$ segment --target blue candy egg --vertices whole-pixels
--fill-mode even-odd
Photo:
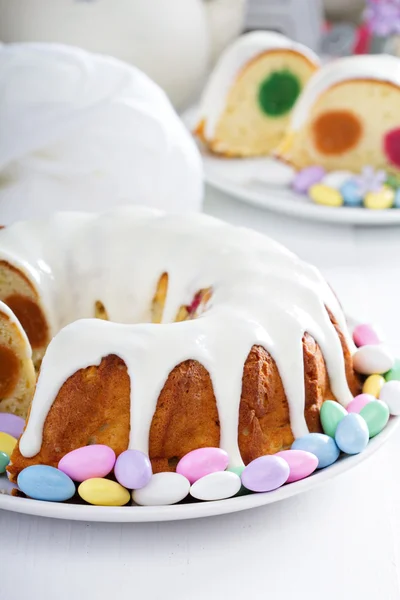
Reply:
[[[398,188],[395,193],[394,206],[394,208],[400,208],[400,188]]]
[[[348,413],[339,423],[335,435],[335,440],[338,447],[346,454],[357,454],[363,451],[367,446],[369,438],[369,430],[365,419],[357,413]]]
[[[334,439],[328,435],[317,433],[310,433],[295,440],[291,448],[294,450],[302,450],[314,454],[318,459],[318,465],[317,469],[322,469],[334,463],[339,458],[340,451]]]
[[[70,499],[75,493],[75,486],[70,477],[58,469],[50,466],[42,465],[33,465],[22,470],[18,476],[17,482],[19,489],[29,497],[38,500],[61,502]]]
[[[340,193],[342,194],[345,206],[349,206],[353,207],[362,206],[363,198],[359,191],[359,188],[356,182],[352,178],[343,184],[340,188]]]

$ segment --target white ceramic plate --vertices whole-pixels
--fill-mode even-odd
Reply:
[[[206,182],[213,187],[247,203],[261,207],[266,209],[296,217],[339,224],[354,224],[375,226],[400,224],[400,209],[378,210],[344,207],[334,208],[317,205],[305,196],[294,193],[289,187],[278,187],[273,185],[266,180],[262,182],[263,163],[267,172],[268,158],[252,159],[230,159],[218,157],[207,152],[203,146],[197,142],[203,157],[205,178]],[[185,124],[191,131],[196,121],[196,106],[181,116]]]
[[[216,501],[153,507],[103,507],[84,505],[77,505],[65,503],[61,504],[14,497],[0,494],[0,509],[38,516],[83,521],[120,522],[150,522],[169,521],[207,517],[240,511],[276,502],[312,489],[319,485],[356,466],[377,451],[382,444],[386,442],[399,426],[400,422],[400,417],[391,418],[385,429],[377,436],[370,441],[365,451],[358,455],[340,458],[335,464],[325,469],[318,471],[304,480],[286,485],[272,492],[248,495],[220,501]]]

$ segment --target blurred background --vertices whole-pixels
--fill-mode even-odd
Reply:
[[[0,40],[4,42],[35,41],[58,42],[76,45],[94,51],[112,55],[139,66],[165,89],[176,108],[182,110],[197,98],[211,67],[226,45],[242,31],[254,29],[273,29],[307,45],[324,56],[340,56],[357,53],[378,52],[400,53],[400,0],[167,0],[33,0],[0,0]]]

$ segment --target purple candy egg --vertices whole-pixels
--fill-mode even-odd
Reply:
[[[9,434],[15,438],[18,439],[22,433],[25,423],[24,419],[20,417],[13,414],[0,412],[0,432]]]
[[[315,165],[315,166],[306,167],[297,173],[293,181],[292,186],[295,191],[301,194],[306,194],[312,185],[320,182],[323,178],[326,172],[324,168],[320,166]]]
[[[290,473],[290,468],[288,462],[282,458],[277,456],[262,456],[249,463],[242,473],[241,477],[242,483],[247,489],[256,492],[268,492],[280,487],[288,480]]]
[[[288,483],[294,482],[305,478],[312,474],[318,468],[318,458],[313,454],[309,452],[301,450],[284,450],[274,455],[282,458],[289,464],[290,472],[287,482]]]
[[[199,479],[211,473],[223,471],[227,468],[229,462],[229,458],[226,452],[220,448],[212,447],[206,447],[191,451],[182,458],[177,465],[176,472],[186,477],[189,481],[192,484]]]
[[[149,482],[152,476],[152,468],[151,463],[147,455],[137,450],[126,450],[118,456],[114,469],[114,473],[117,480],[121,485],[129,489],[136,490],[145,487]]]
[[[85,446],[72,451],[65,455],[59,462],[58,469],[62,471],[72,479],[77,482],[82,482],[88,479],[95,478],[100,478],[104,477],[110,473],[114,466],[116,457],[114,451],[106,445],[95,444],[93,445]]]

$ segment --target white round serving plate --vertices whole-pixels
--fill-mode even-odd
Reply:
[[[305,196],[299,195],[288,189],[279,188],[263,183],[254,182],[238,183],[227,178],[228,166],[234,174],[236,170],[236,160],[219,158],[203,153],[205,180],[211,186],[246,203],[294,217],[335,224],[345,224],[371,226],[394,225],[400,224],[400,209],[376,210],[361,208],[339,207],[335,208],[322,206],[315,204]],[[225,164],[222,168],[221,162],[233,164]],[[252,159],[242,159],[248,161]]]
[[[392,435],[400,424],[400,418],[391,418],[384,431],[370,441],[366,449],[360,454],[352,456],[341,457],[335,464],[327,468],[316,472],[311,476],[298,482],[286,485],[274,491],[266,493],[256,493],[220,501],[202,502],[164,506],[142,507],[138,506],[126,507],[106,507],[46,502],[16,497],[0,494],[0,509],[37,516],[82,521],[113,522],[155,522],[181,520],[213,516],[231,513],[249,509],[273,503],[310,490],[355,467],[375,453]]]
[[[395,225],[400,223],[400,209],[372,210],[363,208],[341,207],[334,208],[315,204],[306,196],[295,193],[288,187],[279,187],[268,182],[267,170],[268,158],[241,159],[234,159],[219,157],[208,152],[200,142],[196,140],[203,159],[205,181],[211,186],[246,203],[294,217],[337,224],[348,224],[370,226]],[[182,120],[191,132],[197,121],[197,107],[193,107],[182,115]],[[265,173],[263,178],[263,169]]]

